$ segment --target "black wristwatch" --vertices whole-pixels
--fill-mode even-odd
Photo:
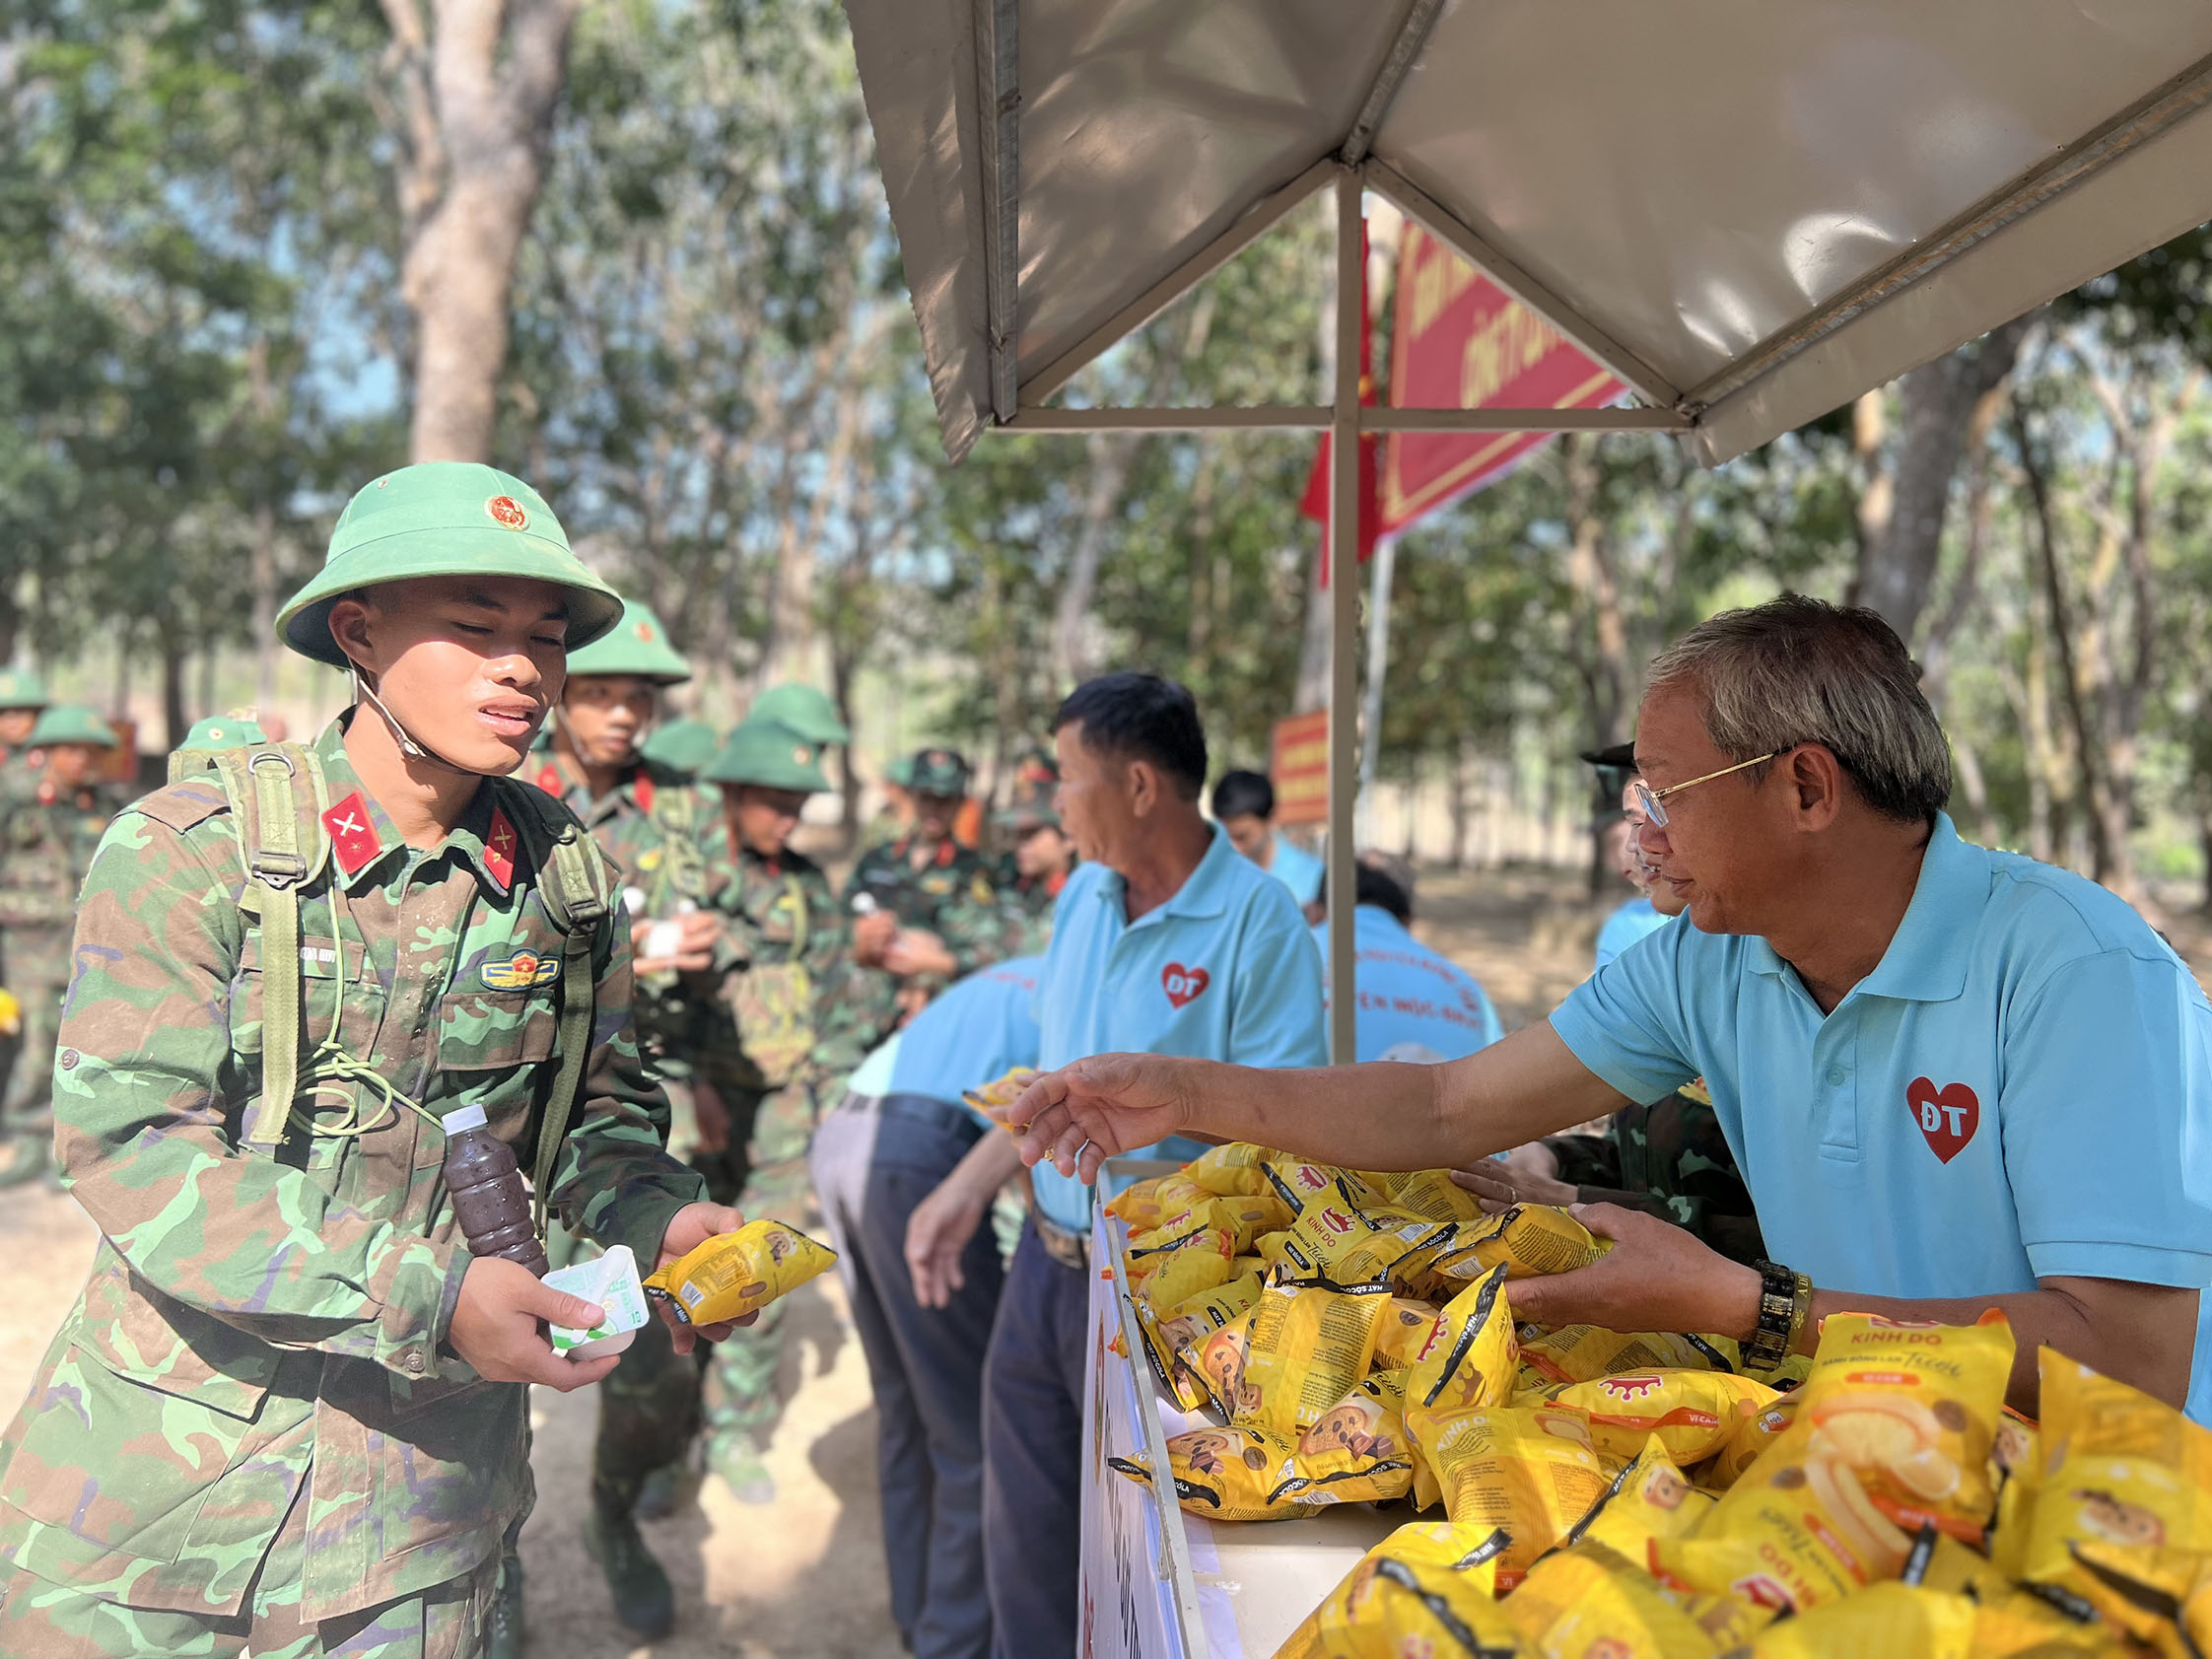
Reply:
[[[1771,1370],[1787,1356],[1793,1330],[1798,1290],[1798,1276],[1789,1269],[1762,1259],[1756,1266],[1763,1279],[1758,1325],[1752,1340],[1743,1349],[1744,1363],[1758,1370]]]

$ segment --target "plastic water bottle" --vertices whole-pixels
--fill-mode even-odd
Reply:
[[[546,1253],[533,1228],[528,1193],[512,1147],[489,1132],[483,1108],[471,1105],[442,1115],[446,1138],[444,1175],[460,1227],[473,1257],[499,1256],[517,1262],[542,1278],[550,1270]]]

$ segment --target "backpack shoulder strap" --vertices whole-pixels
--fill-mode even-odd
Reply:
[[[560,1150],[583,1084],[595,1007],[592,950],[598,925],[612,913],[611,885],[607,864],[569,808],[532,785],[505,779],[496,788],[531,858],[548,915],[565,933],[557,1035],[560,1063],[539,1129],[533,1172],[533,1219],[542,1238]]]
[[[284,742],[221,752],[213,764],[236,822],[247,877],[240,908],[259,913],[263,993],[263,1083],[260,1103],[244,1136],[247,1145],[270,1150],[281,1144],[297,1093],[305,1019],[300,955],[300,888],[322,870],[330,855],[321,817],[328,805],[326,781],[315,755],[301,745]]]

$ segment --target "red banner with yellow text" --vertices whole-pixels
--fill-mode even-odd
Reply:
[[[1326,709],[1297,714],[1275,723],[1269,776],[1276,793],[1276,823],[1288,826],[1325,823],[1328,817],[1328,717]]]
[[[1414,224],[1407,224],[1399,259],[1389,392],[1392,407],[1592,409],[1613,403],[1626,388],[1498,286]],[[1553,436],[1548,433],[1388,434],[1378,479],[1380,533],[1392,534],[1428,513],[1493,481]]]

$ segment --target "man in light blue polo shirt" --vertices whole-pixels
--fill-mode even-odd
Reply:
[[[1323,861],[1284,839],[1273,825],[1277,796],[1268,776],[1254,771],[1231,770],[1216,783],[1211,797],[1211,812],[1237,850],[1283,885],[1301,907],[1310,907],[1319,902],[1325,869]]]
[[[1388,1058],[1434,1062],[1459,1059],[1500,1039],[1503,1033],[1499,1018],[1480,984],[1467,971],[1412,934],[1412,868],[1382,854],[1362,852],[1356,872],[1355,944],[1355,1059],[1361,1063]],[[1327,961],[1329,926],[1325,921],[1314,930],[1319,955]]]
[[[1326,1058],[1320,957],[1290,893],[1240,854],[1198,810],[1207,767],[1205,734],[1189,692],[1154,675],[1123,672],[1085,682],[1064,702],[1055,720],[1060,814],[1083,861],[1062,893],[1038,990],[1041,1067],[1059,1067],[1084,1056],[1116,1049],[1210,1058],[1261,1068],[1315,1066]],[[985,1545],[996,1652],[1002,1659],[1068,1659],[1077,1651],[1077,1585],[1092,1188],[1059,1171],[1034,1170],[1032,1211],[1010,1266],[985,1368]],[[1011,1139],[993,1136],[1005,1174],[1018,1167]],[[1162,1147],[1164,1155],[1197,1155],[1198,1145]]]
[[[1702,623],[1654,662],[1636,741],[1646,785],[1644,846],[1690,920],[1644,941],[1574,992],[1551,1020],[1445,1069],[1376,1068],[1266,1077],[1144,1057],[1102,1057],[1039,1081],[1009,1114],[1030,1127],[1023,1153],[1088,1165],[1128,1143],[1187,1127],[1382,1169],[1458,1165],[1703,1076],[1759,1211],[1780,1309],[1763,1309],[1763,1272],[1731,1263],[1658,1218],[1596,1204],[1582,1218],[1621,1245],[1592,1269],[1515,1285],[1515,1313],[1545,1323],[1721,1333],[1809,1352],[1822,1316],[1845,1309],[1954,1324],[2002,1308],[2019,1343],[2010,1400],[2033,1414],[2040,1344],[2174,1403],[2205,1416],[2212,1370],[2198,1353],[2199,1292],[2212,1279],[2212,1212],[2203,1204],[2212,1110],[2212,1009],[2185,967],[2125,903],[2071,873],[1961,843],[1947,815],[1949,751],[1902,644],[1875,613],[1789,596]]]
[[[811,1164],[818,1197],[837,1247],[876,1404],[880,1509],[892,1613],[906,1650],[917,1659],[985,1659],[992,1645],[982,1545],[982,1367],[1003,1278],[995,1237],[975,1226],[996,1193],[996,1181],[981,1194],[963,1236],[941,1259],[935,1284],[919,1285],[906,1261],[911,1219],[984,1141],[1007,1141],[961,1101],[963,1092],[1038,1059],[1035,1000],[1041,957],[1003,960],[957,981],[919,1012],[855,1073],[851,1094],[815,1134]]]

